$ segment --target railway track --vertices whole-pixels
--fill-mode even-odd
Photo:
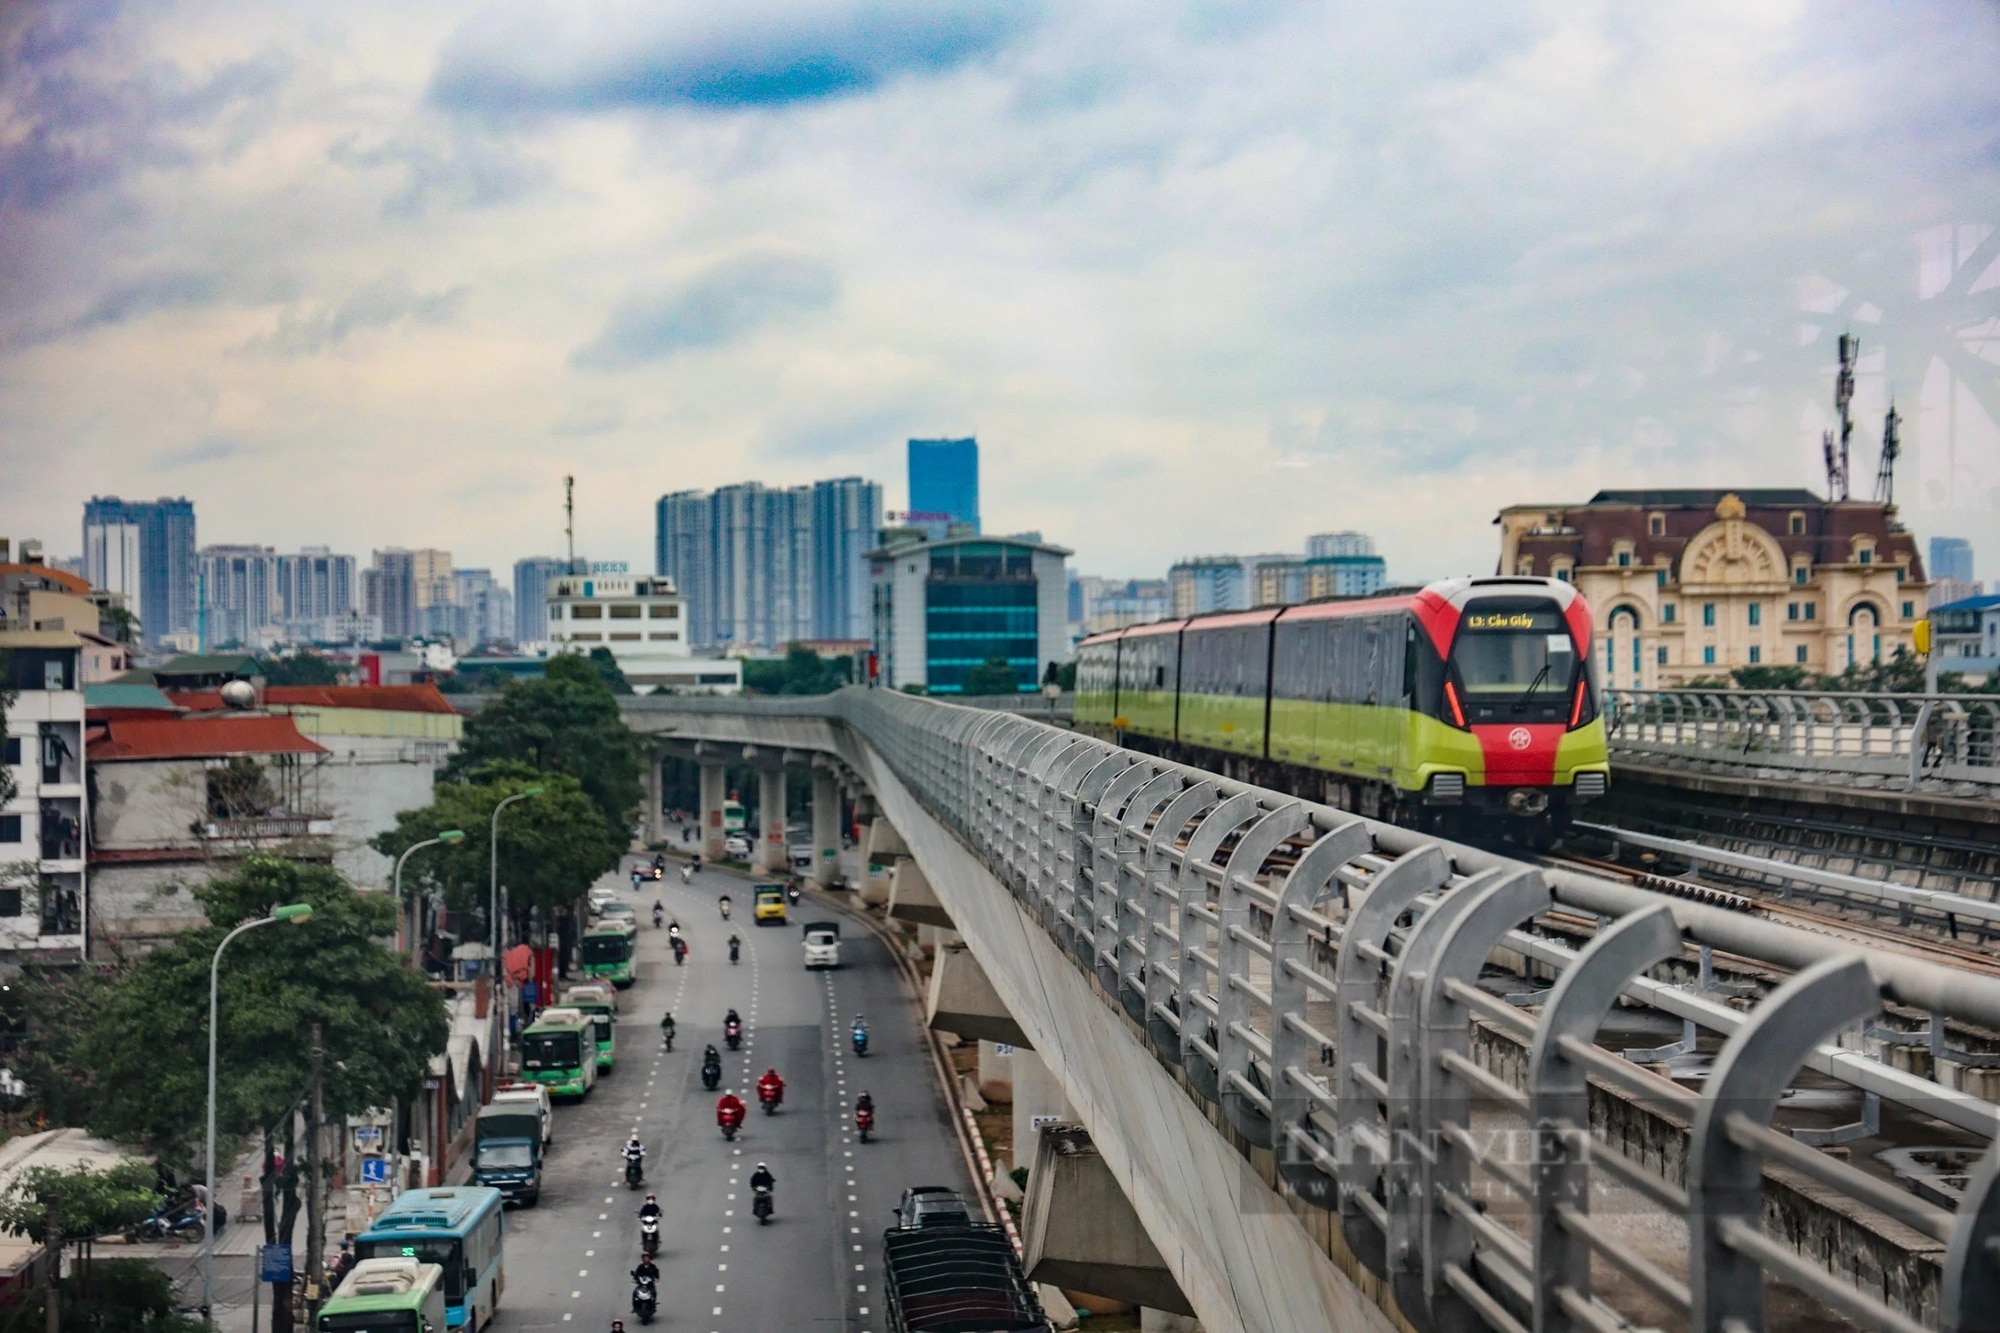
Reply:
[[[1884,949],[1981,974],[2000,976],[2000,959],[1989,952],[1946,939],[1918,939],[1907,931],[1871,925],[1798,905],[1751,896],[1680,878],[1631,868],[1598,858],[1568,854],[1543,856],[1544,863],[1578,869],[1712,907],[1759,916],[1825,936],[1844,939],[1863,949]]]

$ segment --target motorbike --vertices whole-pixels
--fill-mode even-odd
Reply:
[[[787,886],[786,893],[789,904],[795,906],[801,901],[801,890],[799,884],[795,881]]]
[[[869,1042],[867,1028],[857,1027],[852,1030],[851,1037],[853,1051],[857,1058],[862,1058],[866,1056]]]
[[[650,1324],[656,1316],[658,1307],[658,1296],[657,1285],[654,1279],[642,1276],[636,1280],[632,1296],[632,1311],[640,1320],[642,1324]]]
[[[673,1048],[674,1032],[672,1028],[663,1028],[663,1039],[665,1051],[671,1053]]]
[[[652,920],[656,929],[661,928],[664,922],[664,913],[662,909],[656,906],[652,914]]]
[[[141,1221],[129,1233],[135,1240],[154,1241],[170,1239],[193,1241],[202,1239],[204,1235],[203,1215],[199,1204],[191,1194],[182,1194],[168,1200],[151,1215]],[[216,1225],[219,1234],[225,1223],[226,1212],[218,1211]]]
[[[719,908],[721,917],[725,920],[730,919],[732,908],[732,904],[730,900],[726,898],[720,901]]]
[[[676,966],[683,965],[688,947],[683,939],[677,936],[672,939],[672,947]]]
[[[726,1141],[734,1141],[742,1122],[742,1112],[734,1111],[723,1117],[719,1117],[718,1121],[719,1127]]]
[[[704,1064],[701,1071],[701,1078],[704,1088],[709,1091],[714,1091],[719,1085],[721,1074],[721,1068],[719,1062],[711,1064]]]
[[[740,949],[740,944],[732,940],[729,946],[729,960],[731,964],[737,964],[739,961]]]
[[[693,872],[692,866],[683,866],[680,873],[684,885],[691,883]]]
[[[872,1109],[857,1108],[855,1115],[856,1128],[859,1139],[862,1143],[868,1143],[872,1129],[873,1117]]]
[[[628,1188],[637,1189],[643,1185],[644,1181],[643,1164],[639,1158],[634,1157],[626,1159],[625,1178]]]
[[[641,1237],[642,1251],[648,1258],[658,1254],[660,1224],[657,1217],[641,1218]]]
[[[766,1186],[761,1186],[754,1189],[753,1213],[760,1225],[768,1224],[773,1212],[772,1189]]]
[[[767,1115],[774,1114],[782,1101],[783,1094],[781,1088],[771,1087],[760,1085],[758,1089],[759,1101]]]
[[[741,1030],[740,1023],[734,1022],[725,1023],[724,1035],[726,1043],[732,1052],[739,1048],[741,1040]]]

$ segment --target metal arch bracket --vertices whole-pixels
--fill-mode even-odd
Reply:
[[[1589,1174],[1587,1154],[1572,1149],[1564,1129],[1588,1130],[1589,1110],[1585,1068],[1562,1053],[1562,1037],[1590,1041],[1625,987],[1636,976],[1681,951],[1681,937],[1671,909],[1661,903],[1603,927],[1557,980],[1545,1001],[1525,1068],[1533,1149],[1532,1251],[1535,1256],[1534,1330],[1538,1333],[1572,1333],[1581,1327],[1556,1294],[1564,1287],[1580,1298],[1590,1295],[1591,1247],[1557,1222],[1557,1208],[1565,1205],[1581,1213],[1589,1209]]]
[[[1134,1022],[1144,1021],[1144,1003],[1138,980],[1147,952],[1147,914],[1145,910],[1145,819],[1178,794],[1186,781],[1176,769],[1162,769],[1134,795],[1119,828],[1113,850],[1115,864],[1108,880],[1110,900],[1098,917],[1097,977],[1108,992],[1115,995]]]
[[[1181,831],[1207,808],[1218,804],[1219,788],[1213,780],[1201,779],[1181,792],[1157,820],[1146,850],[1145,888],[1147,915],[1147,951],[1143,984],[1143,1022],[1155,1055],[1178,1064],[1180,1053],[1176,992],[1178,984],[1176,926],[1172,924],[1178,899],[1177,889],[1170,886],[1164,851],[1173,846]]]
[[[1058,940],[1061,921],[1057,914],[1065,879],[1064,858],[1071,860],[1069,873],[1073,875],[1075,846],[1072,828],[1077,793],[1091,772],[1115,752],[1098,741],[1083,741],[1066,754],[1060,766],[1051,774],[1042,817],[1046,832],[1044,873],[1036,907],[1045,931]]]
[[[1253,951],[1237,937],[1236,932],[1252,933],[1254,916],[1250,899],[1239,881],[1253,881],[1267,858],[1288,839],[1311,825],[1304,805],[1294,802],[1269,812],[1239,840],[1228,861],[1218,894],[1217,995],[1220,1018],[1215,1053],[1218,1057],[1220,1101],[1226,1120],[1256,1146],[1272,1147],[1272,1124],[1269,1113],[1272,1077],[1261,1089],[1256,1086],[1252,1045],[1245,1034],[1252,1029],[1249,998],[1233,979],[1249,980]],[[1197,1045],[1197,1052],[1205,1057],[1208,1051]],[[1191,1037],[1184,1025],[1184,1044]]]
[[[1506,869],[1485,870],[1445,894],[1414,924],[1392,970],[1388,990],[1387,1019],[1390,1032],[1387,1063],[1388,1159],[1384,1182],[1387,1223],[1386,1257],[1388,1276],[1402,1312],[1425,1333],[1435,1327],[1425,1293],[1423,1252],[1427,1201],[1424,1195],[1423,1159],[1432,1150],[1423,1133],[1430,1119],[1423,1105],[1424,1074],[1423,999],[1428,977],[1456,923],[1474,908],[1483,892],[1511,877]]]
[[[1375,1135],[1391,1129],[1387,1108],[1356,1072],[1363,1066],[1386,1084],[1390,1060],[1385,1042],[1355,1014],[1355,1005],[1379,1006],[1383,1014],[1383,967],[1363,949],[1382,949],[1396,922],[1409,911],[1416,897],[1439,890],[1450,878],[1450,866],[1441,848],[1432,843],[1402,857],[1374,877],[1360,903],[1349,913],[1335,965],[1336,1001],[1336,1166],[1343,1237],[1362,1264],[1379,1277],[1387,1275],[1386,1235],[1361,1199],[1382,1207],[1376,1196],[1388,1164],[1362,1143],[1363,1131]],[[1377,1131],[1377,1106],[1386,1114]]]
[[[1491,952],[1512,929],[1554,905],[1553,891],[1537,870],[1523,868],[1503,873],[1495,882],[1467,885],[1452,896],[1468,895],[1471,902],[1448,925],[1425,974],[1414,981],[1419,993],[1417,1112],[1413,1118],[1414,1135],[1430,1150],[1416,1159],[1422,1256],[1422,1294],[1435,1329],[1485,1333],[1486,1322],[1443,1278],[1445,1264],[1473,1272],[1474,1235],[1470,1224],[1443,1204],[1447,1194],[1464,1199],[1470,1190],[1471,1162],[1468,1156],[1441,1133],[1446,1124],[1470,1129],[1470,1095],[1464,1079],[1441,1064],[1447,1053],[1470,1056],[1471,1016],[1464,1004],[1448,993],[1448,981],[1475,984]],[[1406,1270],[1393,1275],[1402,1301],[1414,1275]]]
[[[1312,1104],[1296,1080],[1306,1079],[1306,1037],[1286,1020],[1293,1015],[1304,1021],[1308,1003],[1307,986],[1291,969],[1308,967],[1311,941],[1305,925],[1292,917],[1292,908],[1314,909],[1336,888],[1340,869],[1374,847],[1367,824],[1357,818],[1324,834],[1311,845],[1287,877],[1279,895],[1272,931],[1271,997],[1274,1146],[1279,1172],[1299,1198],[1317,1208],[1332,1209],[1337,1203],[1337,1180],[1319,1163],[1332,1160],[1331,1145],[1320,1141],[1311,1121]]]
[[[1191,1087],[1205,1100],[1216,1101],[1218,1070],[1206,1060],[1188,1066],[1189,1038],[1205,1021],[1205,1015],[1190,997],[1201,985],[1204,970],[1192,952],[1208,941],[1207,924],[1187,910],[1190,905],[1205,906],[1208,884],[1201,868],[1211,864],[1215,853],[1227,836],[1259,814],[1257,794],[1245,791],[1226,799],[1206,814],[1185,847],[1176,879],[1177,910],[1175,928],[1179,941],[1175,992],[1176,1036],[1172,1059],[1183,1066]]]
[[[1995,1328],[2000,1321],[2000,1144],[1996,1144],[1981,1160],[1968,1181],[1944,1259],[1940,1283],[1939,1316],[1940,1333],[1974,1333]]]
[[[1759,1263],[1724,1243],[1726,1221],[1759,1228],[1762,1220],[1762,1154],[1738,1146],[1728,1135],[1727,1120],[1737,1114],[1768,1126],[1780,1098],[1805,1059],[1819,1043],[1881,1011],[1879,990],[1863,958],[1854,955],[1825,959],[1800,972],[1756,1006],[1722,1048],[1711,1071],[1691,1132],[1687,1173],[1692,1333],[1724,1333],[1733,1323],[1752,1329],[1764,1328],[1763,1271]]]
[[[1095,804],[1091,833],[1090,885],[1087,893],[1080,874],[1072,898],[1072,917],[1066,942],[1070,953],[1088,972],[1097,973],[1099,966],[1099,920],[1108,897],[1107,882],[1115,892],[1117,873],[1117,844],[1122,832],[1126,805],[1136,792],[1162,773],[1152,764],[1142,759],[1116,774]]]
[[[1097,805],[1108,787],[1122,774],[1140,762],[1139,756],[1130,751],[1108,750],[1099,761],[1084,773],[1071,800],[1069,827],[1070,862],[1068,877],[1059,877],[1054,904],[1055,916],[1049,927],[1059,943],[1079,961],[1087,961],[1087,955],[1078,955],[1073,926],[1078,916],[1077,901],[1085,892],[1085,875],[1094,868],[1094,818],[1086,818],[1086,808]]]

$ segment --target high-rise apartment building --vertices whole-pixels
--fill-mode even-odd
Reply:
[[[414,553],[404,548],[394,547],[373,551],[371,567],[364,576],[364,614],[379,624],[384,639],[405,639],[417,634],[416,599]]]
[[[520,645],[543,642],[548,639],[546,603],[552,579],[567,571],[567,562],[558,557],[532,556],[515,561],[513,576],[514,642]]]
[[[956,439],[909,439],[907,455],[909,510],[905,520],[924,529],[935,539],[944,536],[952,525],[967,525],[976,534],[980,529],[978,446],[974,438]]]
[[[1929,544],[1928,570],[1934,580],[1947,579],[1969,584],[1975,579],[1973,547],[1968,539],[1953,537],[1931,537]]]
[[[356,608],[357,562],[355,556],[332,553],[327,547],[304,547],[297,553],[277,556],[277,619],[289,638],[337,643],[347,636],[342,631],[351,626]]]
[[[1306,557],[1309,561],[1347,557],[1365,557],[1377,555],[1373,537],[1364,533],[1352,531],[1310,535],[1306,540]]]
[[[514,596],[495,579],[488,569],[458,569],[453,572],[453,606],[455,613],[453,636],[462,649],[511,640],[515,632]]]
[[[131,502],[114,497],[93,497],[84,506],[83,529],[86,575],[94,585],[126,597],[126,605],[139,617],[144,640],[156,643],[175,635],[192,636],[196,631],[198,577],[195,517],[192,502],[183,497]],[[131,565],[131,547],[136,536],[137,569]]]
[[[688,491],[663,496],[656,507],[656,573],[672,578],[687,602],[689,643],[695,647],[779,647],[796,640],[865,637],[869,620],[867,552],[881,516],[880,486],[855,478],[842,478],[789,488],[769,488],[753,482],[719,488],[711,493]]]
[[[198,554],[199,568],[197,632],[202,650],[228,645],[254,650],[276,636],[274,629],[279,607],[279,558],[273,548],[251,545],[215,545],[201,548]]]

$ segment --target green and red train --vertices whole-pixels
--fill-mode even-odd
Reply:
[[[1532,846],[1546,845],[1567,825],[1576,804],[1606,794],[1609,782],[1607,742],[1592,674],[1591,611],[1572,585],[1548,578],[1496,577],[1443,581],[1416,591],[1191,617],[1093,635],[1079,644],[1074,709],[1078,730],[1384,819],[1449,835],[1499,836]]]

